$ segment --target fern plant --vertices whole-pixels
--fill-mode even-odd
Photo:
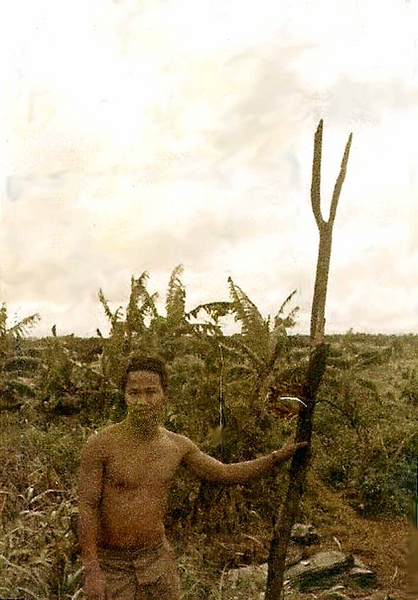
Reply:
[[[260,399],[260,395],[264,392],[263,399],[269,386],[273,384],[278,377],[280,369],[289,363],[289,354],[290,348],[287,330],[294,327],[296,315],[300,308],[294,307],[285,315],[286,309],[293,299],[296,291],[292,292],[283,302],[273,320],[270,316],[265,319],[254,303],[242,289],[229,278],[229,283],[231,298],[231,308],[237,321],[241,322],[241,330],[240,335],[232,336],[222,343],[226,350],[235,357],[234,370],[245,376],[252,387],[252,399],[255,403]]]
[[[178,355],[193,355],[206,356],[211,353],[213,348],[217,348],[217,340],[223,336],[220,318],[231,312],[232,307],[230,302],[213,302],[201,304],[189,311],[186,311],[186,292],[181,277],[183,273],[183,265],[177,265],[171,274],[166,294],[166,315],[153,322],[155,335],[158,340],[160,353],[170,362]],[[202,313],[207,317],[202,321]]]
[[[186,302],[186,292],[181,277],[183,274],[184,270],[182,265],[177,265],[171,273],[166,296],[166,320],[170,330],[177,332],[184,330],[188,331],[190,329],[186,319],[186,314],[185,310]]]
[[[12,326],[8,326],[8,313],[6,304],[4,302],[0,309],[0,394],[2,398],[0,409],[4,409],[11,410],[20,408],[23,404],[23,398],[26,396],[33,397],[33,390],[24,377],[27,372],[36,369],[39,361],[35,358],[22,356],[21,344],[22,340],[41,318],[38,313],[28,316],[16,323]]]
[[[12,352],[21,339],[27,335],[31,328],[32,328],[40,321],[40,315],[36,313],[24,318],[9,328],[7,324],[8,318],[8,313],[6,303],[3,302],[0,311],[0,357],[4,357],[11,352]]]
[[[148,337],[150,323],[159,317],[156,305],[156,301],[158,297],[158,293],[150,294],[147,289],[148,274],[145,270],[139,278],[131,277],[131,291],[128,305],[126,311],[126,323],[127,351],[131,350],[136,338],[136,342],[143,337]]]
[[[119,386],[125,359],[132,350],[149,348],[152,346],[150,322],[158,318],[158,313],[155,304],[158,294],[150,294],[147,288],[148,273],[145,271],[138,277],[131,276],[131,290],[128,304],[125,311],[120,305],[113,313],[102,290],[99,290],[99,299],[110,324],[109,337],[104,340],[103,353],[101,363],[103,376],[114,385]]]

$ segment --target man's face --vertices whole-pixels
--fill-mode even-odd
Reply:
[[[146,423],[153,422],[158,422],[161,418],[166,399],[164,391],[162,387],[159,374],[151,371],[136,371],[128,373],[125,391],[125,399],[129,414],[137,421]]]

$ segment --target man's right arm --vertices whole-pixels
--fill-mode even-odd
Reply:
[[[84,589],[86,596],[90,599],[104,600],[105,592],[103,575],[100,568],[97,550],[99,530],[99,508],[102,491],[104,463],[104,457],[103,444],[96,438],[92,438],[86,445],[82,453],[78,481],[79,507],[79,516],[78,531],[82,562],[85,570],[85,582]]]

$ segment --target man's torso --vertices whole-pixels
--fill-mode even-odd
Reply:
[[[164,537],[164,521],[170,484],[179,465],[187,449],[186,438],[161,428],[155,439],[146,442],[136,441],[130,437],[124,435],[123,428],[118,424],[105,430],[100,434],[104,452],[104,458],[102,488],[99,512],[99,545],[103,547],[126,548],[140,547],[154,542]]]

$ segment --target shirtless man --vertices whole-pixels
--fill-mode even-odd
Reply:
[[[84,570],[84,592],[89,600],[180,600],[179,579],[174,558],[164,534],[164,521],[170,484],[180,463],[199,478],[226,484],[244,483],[270,471],[277,465],[291,458],[295,451],[306,444],[297,444],[290,437],[280,451],[249,461],[230,464],[224,464],[204,453],[187,437],[171,432],[160,425],[166,400],[167,375],[164,365],[159,359],[134,355],[128,364],[124,385],[124,391],[128,414],[124,421],[107,427],[89,439],[82,453],[79,475],[79,534]]]

